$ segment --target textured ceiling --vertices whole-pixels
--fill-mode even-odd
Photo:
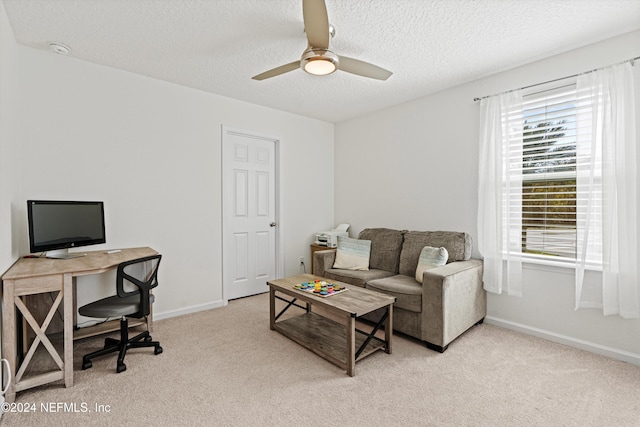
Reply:
[[[339,122],[523,64],[640,28],[640,0],[326,0],[329,20],[337,30],[330,46],[336,53],[373,63],[395,72],[387,81],[372,80],[342,72],[323,77],[310,76],[299,69],[265,81],[253,81],[251,76],[298,59],[307,45],[303,28],[301,0],[3,0],[17,42],[44,50],[48,41],[63,42],[71,47],[73,57],[241,100],[332,122]]]

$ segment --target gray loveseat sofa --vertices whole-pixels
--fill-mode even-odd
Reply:
[[[483,264],[481,260],[471,259],[472,241],[468,234],[456,232],[403,231],[384,228],[368,228],[359,233],[358,239],[372,241],[369,262],[369,270],[349,270],[333,268],[336,253],[334,249],[315,252],[313,274],[320,276],[396,296],[393,314],[393,329],[426,342],[427,347],[443,353],[452,341],[473,326],[482,322],[486,314],[486,295],[482,283]],[[421,283],[417,281],[415,275],[420,253],[424,246],[445,247],[449,254],[448,264],[425,271]]]

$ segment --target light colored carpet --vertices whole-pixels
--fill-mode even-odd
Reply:
[[[571,426],[640,426],[640,367],[485,324],[473,328],[451,344],[443,355],[429,350],[419,342],[400,335],[394,336],[394,354],[378,352],[356,364],[356,377],[350,377],[342,370],[268,328],[268,295],[264,294],[229,302],[227,307],[155,322],[153,337],[161,341],[165,353],[157,356],[149,348],[130,351],[125,361],[129,370],[115,374],[115,355],[94,361],[92,369],[80,370],[81,355],[101,345],[101,339],[93,338],[75,344],[75,386],[70,388],[55,384],[18,393],[16,403],[37,405],[35,413],[4,413],[2,426],[87,425],[161,426],[172,425],[242,426],[257,425],[294,426],[387,426],[391,425],[542,426],[554,425]],[[60,408],[61,413],[42,412],[41,403]],[[67,412],[62,404],[82,410],[84,403],[90,412]],[[95,413],[96,405],[108,406],[110,412]]]

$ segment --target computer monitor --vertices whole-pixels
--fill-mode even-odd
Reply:
[[[30,253],[46,252],[46,257],[63,259],[82,256],[86,254],[69,252],[68,249],[78,247],[106,243],[104,213],[104,206],[102,201],[62,201],[28,200],[27,205]]]

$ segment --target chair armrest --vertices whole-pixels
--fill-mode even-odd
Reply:
[[[467,261],[456,261],[443,266],[425,271],[423,275],[423,293],[422,297],[423,323],[422,328],[425,341],[445,348],[450,342],[475,324],[483,320],[486,315],[486,293],[483,288],[482,278],[483,270],[483,261],[476,259],[471,259]]]
[[[335,261],[336,249],[329,249],[325,250],[315,251],[313,255],[313,274],[319,276],[323,277],[326,270],[331,269]]]

